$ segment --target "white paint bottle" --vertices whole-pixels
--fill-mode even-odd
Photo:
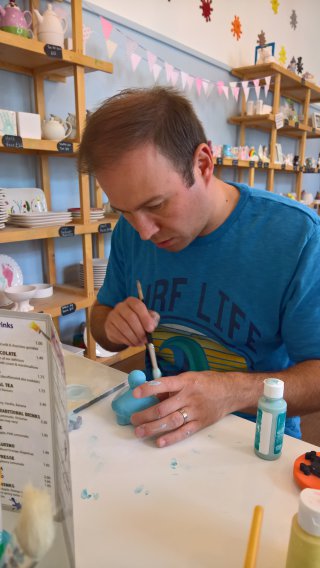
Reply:
[[[264,380],[264,394],[259,398],[258,405],[254,446],[255,453],[260,457],[267,460],[274,460],[280,457],[282,449],[286,415],[287,404],[283,398],[284,384],[282,380],[275,378],[268,378]]]

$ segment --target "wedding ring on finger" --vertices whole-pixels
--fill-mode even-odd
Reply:
[[[188,420],[188,415],[186,411],[187,410],[181,409],[178,410],[178,411],[181,415],[183,418],[183,424],[185,424]]]

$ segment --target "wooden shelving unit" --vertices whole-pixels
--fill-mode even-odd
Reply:
[[[35,112],[39,113],[43,120],[46,116],[44,89],[44,80],[65,81],[67,77],[73,77],[74,84],[76,124],[79,139],[67,141],[67,150],[59,148],[58,141],[22,139],[22,147],[8,147],[4,138],[0,136],[0,151],[35,155],[39,161],[40,168],[41,186],[44,191],[49,211],[51,207],[51,198],[50,179],[48,159],[51,154],[62,158],[74,158],[81,136],[85,123],[86,112],[85,97],[85,73],[97,71],[113,73],[113,66],[110,62],[98,60],[83,54],[82,35],[82,5],[80,0],[71,0],[73,51],[62,49],[59,57],[48,55],[48,50],[43,43],[35,39],[29,39],[0,30],[0,68],[10,72],[25,74],[33,78],[35,102]],[[64,237],[60,227],[23,228],[7,226],[0,233],[0,243],[19,242],[27,240],[43,239],[44,248],[46,281],[54,285],[54,294],[50,298],[32,301],[36,311],[48,313],[53,317],[58,328],[58,317],[80,309],[85,309],[86,313],[87,329],[90,313],[90,309],[96,297],[96,291],[93,284],[92,251],[92,236],[96,235],[99,242],[99,256],[104,256],[103,234],[115,227],[117,215],[109,215],[98,222],[90,222],[90,197],[88,176],[79,173],[79,192],[82,215],[77,223],[70,223],[63,227],[70,227],[74,235],[81,235],[84,267],[84,287],[57,284],[55,257],[55,239]],[[86,356],[95,359],[96,346],[92,336],[88,333]],[[39,0],[30,0],[30,10],[39,7]],[[97,205],[102,204],[102,195],[97,190]]]
[[[244,146],[246,141],[246,128],[253,128],[269,134],[270,156],[270,163],[266,165],[261,165],[244,162],[238,164],[228,163],[224,158],[223,165],[236,165],[240,168],[239,173],[240,182],[242,178],[241,168],[249,167],[249,185],[254,185],[254,174],[256,169],[262,167],[267,169],[267,189],[273,192],[275,171],[285,171],[296,175],[296,193],[299,200],[301,196],[302,184],[302,177],[304,173],[319,173],[319,168],[307,169],[304,166],[306,143],[307,138],[320,138],[320,130],[313,128],[309,125],[309,109],[311,103],[320,102],[320,87],[303,79],[291,71],[276,63],[270,63],[232,69],[232,74],[243,80],[250,80],[272,76],[272,80],[270,84],[270,90],[273,94],[272,114],[246,116],[246,101],[243,93],[241,101],[241,115],[230,117],[229,122],[239,127],[239,145]],[[276,162],[276,145],[278,137],[282,136],[296,139],[298,145],[299,165],[294,167],[282,165]],[[276,118],[279,112],[281,97],[287,97],[300,104],[303,122],[296,122],[285,119],[283,127],[277,129]]]

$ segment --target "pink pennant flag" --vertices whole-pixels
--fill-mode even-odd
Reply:
[[[194,77],[190,75],[188,75],[187,78],[187,84],[190,91],[192,87],[194,82]]]
[[[188,74],[186,72],[182,71],[180,73],[181,78],[182,88],[185,89],[188,77]]]
[[[131,63],[133,71],[135,71],[137,68],[141,60],[141,56],[135,53],[132,53],[130,57],[131,61]]]
[[[221,96],[221,95],[223,91],[224,83],[223,81],[219,81],[216,83],[217,87],[219,96]]]
[[[162,69],[162,68],[159,64],[155,63],[154,63],[152,71],[154,78],[155,81],[157,81],[157,80]]]
[[[112,58],[118,46],[118,44],[117,44],[111,40],[107,40],[106,43],[107,51],[109,59],[113,59]]]
[[[137,42],[136,42],[132,40],[127,38],[126,41],[126,48],[127,54],[130,58],[131,54],[132,54],[136,52],[138,47]]]
[[[173,69],[173,65],[169,64],[166,61],[165,63],[166,77],[168,82],[170,82],[171,78],[171,76]]]
[[[258,99],[260,94],[260,90],[261,88],[259,82],[260,84],[260,79],[258,78],[259,79],[254,79],[253,82],[254,86],[257,99]]]
[[[102,27],[103,34],[106,40],[108,40],[112,30],[112,24],[104,18],[102,17],[100,17],[100,19]]]
[[[149,68],[149,69],[152,73],[153,70],[153,67],[157,60],[157,56],[149,51],[147,51],[147,57]]]
[[[177,70],[173,70],[171,74],[171,83],[174,87],[175,86],[178,80],[179,76],[179,72]]]
[[[202,79],[198,77],[196,79],[196,88],[199,96],[200,96],[202,88]]]
[[[270,87],[271,77],[272,76],[269,76],[264,78],[265,82],[264,88],[265,96],[266,98]]]

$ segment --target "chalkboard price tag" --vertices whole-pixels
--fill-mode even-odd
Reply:
[[[295,172],[298,171],[298,165],[293,165],[293,169]]]
[[[217,165],[223,165],[223,158],[219,157],[217,157]]]
[[[250,168],[254,168],[255,166],[255,161],[250,160],[249,162],[249,166]]]
[[[282,164],[281,165],[281,170],[285,170],[286,168],[286,164],[284,163]]]
[[[238,166],[238,159],[233,159],[232,162],[233,167],[234,166]]]
[[[263,167],[263,163],[260,159],[257,163],[258,167]]]
[[[59,235],[62,237],[69,237],[74,236],[75,227],[73,226],[63,226],[59,228]]]
[[[269,162],[265,162],[263,165],[264,168],[267,169],[269,168]]]
[[[5,134],[2,138],[2,142],[4,147],[10,148],[23,149],[23,142],[21,136],[12,135]]]
[[[44,47],[45,54],[53,58],[62,59],[62,50],[61,46],[59,46],[51,44],[46,44]]]
[[[62,153],[73,153],[73,143],[69,142],[62,141],[58,142],[57,147],[58,151]]]
[[[103,223],[98,226],[98,232],[101,233],[108,233],[112,232],[111,225],[111,223]]]
[[[70,303],[61,307],[61,315],[64,316],[72,313],[76,311],[76,304],[72,303]]]

